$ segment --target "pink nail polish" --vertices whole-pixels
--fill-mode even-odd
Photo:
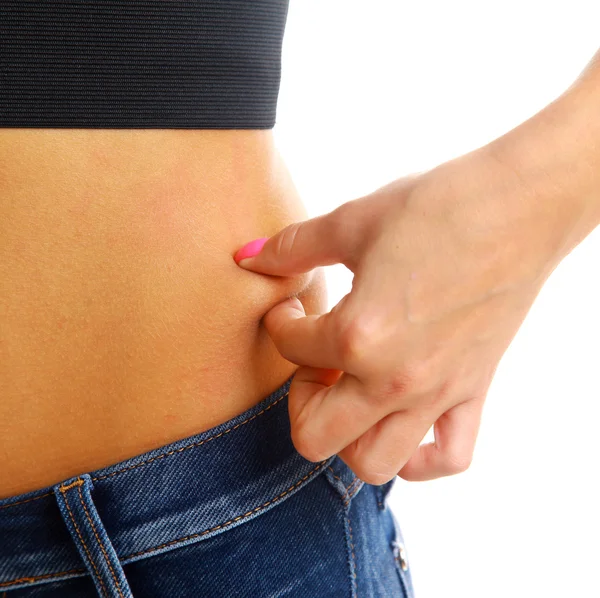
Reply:
[[[234,259],[237,263],[243,259],[253,257],[259,253],[262,249],[269,237],[262,237],[254,240],[248,243],[236,252]]]

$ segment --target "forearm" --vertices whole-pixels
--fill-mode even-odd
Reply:
[[[600,224],[600,51],[598,51],[574,83],[557,99],[531,118],[481,149],[518,178],[544,208],[553,213],[557,221],[570,228],[561,247],[557,248],[557,262],[566,255]]]

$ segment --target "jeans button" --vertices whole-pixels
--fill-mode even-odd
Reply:
[[[393,544],[394,550],[394,556],[400,565],[401,569],[404,571],[408,571],[408,562],[405,548],[403,544],[394,540]]]

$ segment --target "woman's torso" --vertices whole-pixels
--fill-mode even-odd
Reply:
[[[284,382],[298,366],[280,356],[260,320],[270,308],[290,294],[298,294],[308,314],[326,312],[327,297],[322,269],[293,278],[260,275],[240,269],[232,259],[236,250],[252,238],[271,235],[308,215],[273,141],[272,130],[202,130],[0,129],[0,499],[27,492],[118,461],[209,428],[247,409]]]

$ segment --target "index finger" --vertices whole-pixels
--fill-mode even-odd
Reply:
[[[299,365],[330,369],[344,370],[346,366],[339,347],[337,329],[334,315],[330,312],[318,315],[306,315],[301,301],[297,297],[293,297],[280,303],[271,309],[263,318],[263,322],[278,351],[288,360]]]

